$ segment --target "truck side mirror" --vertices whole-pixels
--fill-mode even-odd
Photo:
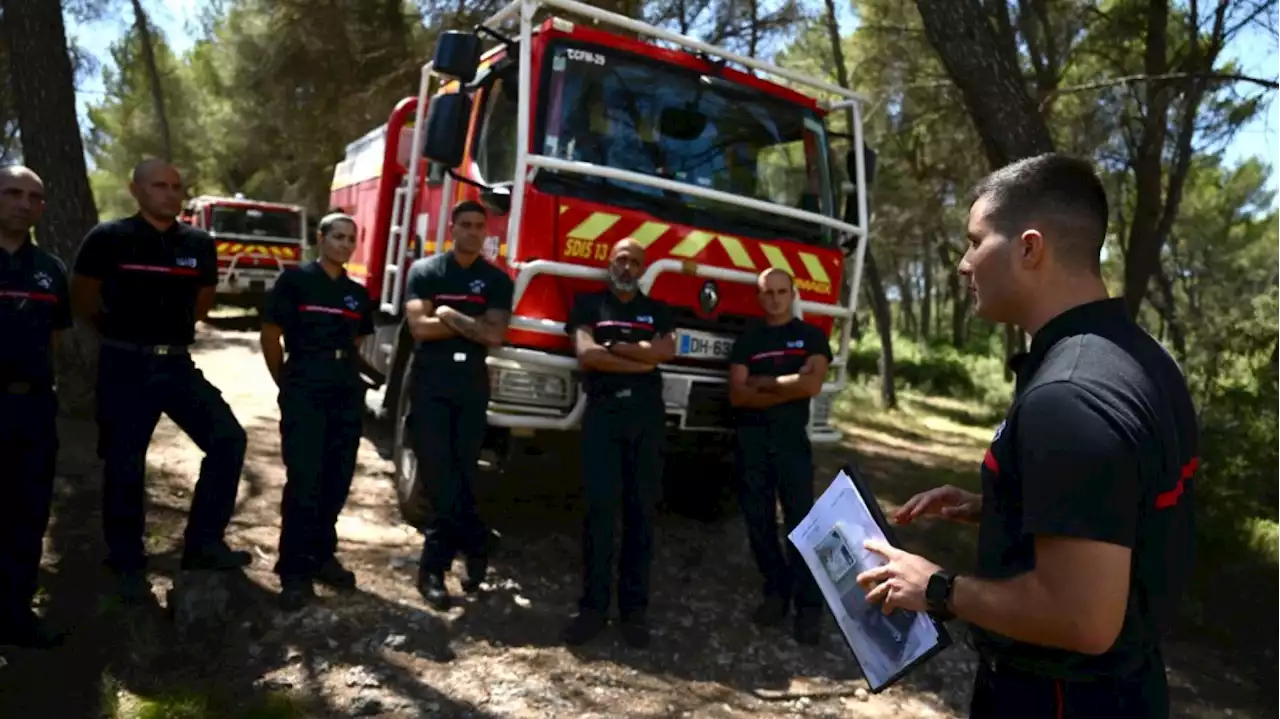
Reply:
[[[471,114],[471,98],[466,94],[459,92],[435,96],[431,99],[426,121],[425,134],[422,150],[423,156],[448,168],[455,168],[462,163],[468,122]]]
[[[869,188],[874,185],[877,155],[875,151],[864,144],[863,149],[867,188]],[[856,184],[856,155],[854,150],[850,149],[846,155],[846,176],[850,182]]]
[[[438,74],[454,78],[464,85],[470,83],[474,78],[479,63],[481,46],[480,39],[476,34],[454,30],[443,32],[438,40],[433,59],[433,70]]]

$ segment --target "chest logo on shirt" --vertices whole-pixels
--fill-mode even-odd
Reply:
[[[636,319],[637,322],[645,324],[653,324],[654,320],[653,316],[647,315],[639,315]]]
[[[51,287],[53,279],[50,275],[42,271],[38,271],[33,275],[33,279],[36,285],[42,289],[48,289]]]
[[[195,268],[199,265],[196,257],[177,257],[175,260],[175,264],[180,267],[191,268]]]
[[[786,341],[786,348],[791,349],[804,349],[804,340],[802,339],[791,341]]]
[[[479,294],[483,293],[485,286],[485,281],[478,279],[471,281],[470,286],[470,291],[474,294]]]
[[[996,427],[992,441],[993,445],[997,441],[998,441],[1002,434],[1005,427],[1005,422],[1003,419]]]
[[[358,303],[355,297],[350,295],[344,296],[344,302],[347,308],[351,310],[356,310],[358,307]]]

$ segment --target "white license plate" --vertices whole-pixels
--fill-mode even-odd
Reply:
[[[676,329],[676,347],[677,355],[684,358],[718,360],[727,360],[734,344],[734,339],[726,336],[690,330]]]

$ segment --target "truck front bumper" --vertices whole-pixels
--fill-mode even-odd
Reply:
[[[492,426],[527,430],[578,430],[587,403],[577,379],[577,363],[573,358],[522,349],[505,347],[492,351],[488,359],[491,393],[488,421]],[[704,371],[681,366],[662,366],[664,403],[669,427],[680,431],[727,434],[733,431],[733,410],[728,401],[726,374],[722,371]],[[842,435],[830,422],[832,405],[840,389],[829,384],[811,401],[809,435],[811,443],[821,445],[840,442]]]

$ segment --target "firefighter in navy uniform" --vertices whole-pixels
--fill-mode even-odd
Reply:
[[[1194,483],[1198,444],[1197,416],[1184,377],[1169,353],[1128,316],[1123,299],[1110,299],[1099,266],[1109,213],[1104,188],[1088,162],[1048,154],[1013,163],[980,182],[968,217],[969,247],[959,266],[976,295],[975,313],[991,322],[1015,324],[1033,334],[1030,350],[1010,362],[1016,374],[1015,397],[981,465],[982,494],[945,486],[911,497],[894,516],[900,524],[928,514],[980,524],[976,570],[956,576],[928,560],[873,541],[866,548],[886,556],[887,564],[858,575],[870,602],[967,621],[980,658],[969,713],[975,719],[1166,719],[1170,709],[1161,641],[1192,568]]]
[[[275,570],[281,580],[280,608],[290,612],[301,608],[314,596],[314,581],[342,590],[355,589],[357,578],[336,559],[336,522],[352,483],[361,433],[365,389],[357,360],[360,343],[373,332],[372,306],[366,288],[347,277],[343,267],[355,249],[358,231],[353,219],[344,214],[328,214],[319,222],[319,258],[282,274],[266,300],[260,337],[265,363],[280,389],[282,455],[288,474],[282,500],[279,555]]]
[[[39,220],[44,208],[44,187],[40,178],[25,167],[0,167],[0,338],[0,459],[0,486],[6,494],[0,508],[0,644],[43,648],[59,644],[61,635],[46,628],[30,606],[37,589],[43,541],[49,518],[58,445],[56,418],[58,409],[51,356],[60,332],[73,325],[65,269],[60,260],[31,243],[30,228]]]
[[[579,645],[591,640],[605,627],[611,600],[613,535],[617,491],[621,488],[623,524],[617,598],[623,638],[631,647],[646,648],[650,640],[647,618],[654,516],[661,489],[665,444],[665,411],[662,376],[658,366],[675,356],[672,321],[666,304],[640,293],[637,282],[644,268],[644,248],[632,239],[621,240],[612,248],[609,259],[609,289],[576,296],[565,330],[573,337],[588,403],[582,422],[581,468],[586,506],[583,534],[583,589],[577,613],[562,632],[568,645]]]
[[[108,551],[107,566],[115,574],[117,594],[125,601],[138,601],[150,594],[144,546],[146,453],[161,412],[167,415],[205,452],[185,531],[181,567],[185,570],[230,570],[249,565],[250,553],[230,550],[223,537],[234,510],[246,445],[246,434],[220,393],[202,374],[189,354],[196,321],[204,319],[213,305],[217,276],[214,241],[203,231],[175,220],[184,199],[179,171],[161,160],[145,160],[135,168],[129,188],[140,210],[129,218],[99,224],[86,236],[75,261],[71,288],[74,311],[102,334],[97,381],[99,452],[104,461],[103,528]]]
[[[489,349],[502,346],[511,311],[513,284],[508,275],[481,256],[487,221],[485,207],[473,201],[462,201],[451,210],[452,249],[414,262],[407,276],[406,316],[416,344],[411,373],[411,408],[408,423],[418,461],[418,472],[433,510],[433,517],[425,532],[418,587],[427,603],[442,611],[452,604],[443,579],[457,553],[465,555],[467,573],[461,583],[466,592],[476,592],[488,568],[488,530],[476,511],[473,478],[487,427],[487,409],[490,390],[486,359]]]
[[[729,361],[730,402],[737,408],[736,468],[739,500],[752,553],[764,580],[764,599],[752,615],[753,622],[770,627],[783,621],[794,601],[794,639],[811,646],[819,641],[823,599],[808,567],[788,540],[786,559],[779,544],[776,505],[781,502],[786,532],[793,530],[811,509],[814,502],[812,453],[807,430],[811,399],[820,392],[832,357],[827,337],[818,329],[793,315],[795,289],[789,273],[776,269],[763,271],[758,280],[759,301],[765,314],[763,324],[748,331],[735,343]]]

